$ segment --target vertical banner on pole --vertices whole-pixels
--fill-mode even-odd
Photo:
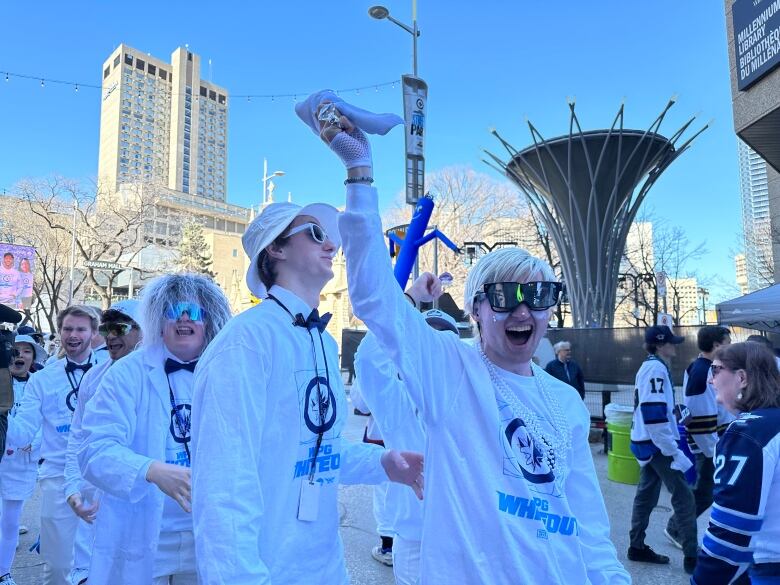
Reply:
[[[415,206],[424,193],[424,174],[425,170],[424,147],[428,85],[422,79],[409,75],[403,75],[402,81],[404,108],[406,159],[406,203]]]

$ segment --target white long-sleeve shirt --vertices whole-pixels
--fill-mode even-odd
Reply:
[[[410,398],[420,414],[428,436],[425,466],[425,496],[420,585],[444,583],[488,583],[495,585],[530,583],[629,584],[630,577],[621,565],[609,537],[609,526],[588,443],[589,415],[578,395],[546,373],[538,372],[544,383],[555,393],[571,426],[571,451],[555,455],[566,458],[567,475],[545,480],[528,469],[522,453],[506,441],[506,430],[513,421],[501,417],[492,380],[476,349],[432,329],[407,301],[394,278],[378,212],[376,190],[365,185],[347,185],[347,207],[339,222],[344,245],[350,294],[355,313],[378,338],[402,376]],[[540,414],[541,431],[551,433],[549,408],[536,388],[534,378],[501,373],[511,391],[531,410]]]
[[[248,585],[318,583],[340,585],[348,582],[338,527],[337,484],[378,483],[387,479],[380,461],[383,450],[375,445],[351,444],[340,437],[347,415],[346,397],[340,374],[336,341],[326,332],[320,333],[293,325],[291,316],[273,300],[267,300],[233,318],[211,343],[196,367],[193,403],[193,516],[199,577],[203,585]],[[307,485],[319,430],[324,434],[316,461],[314,479],[319,488],[317,520],[298,520],[299,500],[304,481]],[[298,296],[276,285],[269,290],[294,314],[308,315],[311,310]],[[318,401],[318,379],[323,401]],[[319,425],[319,411],[323,413],[323,425]]]
[[[78,399],[79,384],[84,373],[81,369],[68,374],[65,369],[69,359],[61,359],[48,366],[33,376],[25,391],[25,395],[15,417],[9,420],[8,439],[12,444],[29,444],[41,428],[42,430],[41,457],[45,460],[39,470],[39,479],[64,476],[66,454],[71,421]],[[91,353],[86,363],[96,364],[96,354]]]
[[[372,332],[368,332],[360,344],[355,357],[356,380],[360,383],[361,395],[372,414],[387,448],[402,451],[425,452],[425,436],[422,424],[393,363]],[[389,518],[389,524],[398,535],[408,541],[420,541],[422,537],[423,504],[408,486],[389,483],[384,506]],[[453,333],[440,332],[444,335]]]
[[[38,462],[40,455],[41,434],[40,430],[30,443],[22,445],[16,445],[6,441],[6,450],[0,463],[0,474],[12,480],[18,480],[16,487],[20,488],[20,493],[27,493],[27,478],[29,478],[29,493],[34,489]],[[13,377],[14,404],[9,412],[9,420],[15,417],[18,410],[22,403],[26,388],[35,374],[30,374],[27,380],[19,380]],[[21,450],[29,444],[32,449],[28,451]],[[18,486],[18,482],[26,485]]]

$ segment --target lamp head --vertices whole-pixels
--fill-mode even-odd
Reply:
[[[389,10],[385,7],[380,5],[376,5],[369,8],[368,12],[369,16],[375,19],[379,20],[387,18],[389,15]]]

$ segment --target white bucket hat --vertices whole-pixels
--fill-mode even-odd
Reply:
[[[264,208],[261,214],[251,222],[242,238],[242,244],[245,252],[251,261],[245,278],[249,289],[259,299],[266,298],[267,289],[260,279],[258,263],[261,252],[271,245],[275,239],[281,235],[298,215],[308,215],[317,219],[326,233],[329,239],[338,249],[341,245],[341,240],[338,228],[338,217],[340,213],[335,207],[322,203],[314,203],[303,207],[289,202],[271,203]]]
[[[448,330],[458,334],[457,322],[455,320],[451,315],[438,309],[431,309],[424,312],[423,315],[429,325],[437,325],[442,327],[446,330]]]
[[[43,347],[38,344],[31,336],[27,335],[17,335],[14,340],[14,343],[26,343],[32,346],[35,355],[34,359],[34,363],[42,364],[49,358],[48,354]]]

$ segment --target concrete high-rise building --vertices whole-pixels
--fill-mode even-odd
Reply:
[[[702,323],[702,317],[699,310],[700,306],[698,280],[693,277],[676,278],[668,278],[668,298],[672,316],[681,325],[696,325]]]
[[[227,193],[227,150],[228,90],[201,78],[199,56],[181,47],[172,52],[170,64],[121,43],[103,64],[99,161],[98,178],[105,189],[116,190],[121,183],[142,182],[163,186],[169,189],[218,201],[225,201]]]
[[[734,259],[735,261],[735,267],[736,283],[740,290],[740,294],[744,295],[749,292],[748,286],[747,269],[746,257],[745,254],[737,254]]]
[[[742,210],[742,223],[744,242],[746,275],[748,293],[771,285],[774,281],[774,268],[772,244],[773,240],[772,235],[767,168],[767,162],[742,140],[738,140],[738,145]]]

